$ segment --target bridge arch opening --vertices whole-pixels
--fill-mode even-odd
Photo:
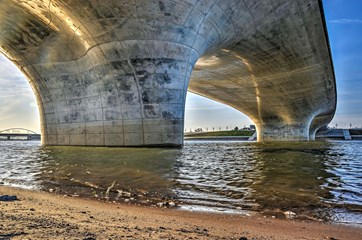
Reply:
[[[25,76],[16,65],[2,54],[0,54],[0,131],[13,128],[21,128],[28,129],[37,133],[41,133],[40,126],[40,116],[35,94]]]
[[[250,124],[255,126],[255,123],[246,115],[238,110],[235,109],[230,106],[218,102],[209,98],[198,95],[189,91],[187,94],[185,112],[185,133],[187,134],[190,132],[201,131],[205,132],[220,131],[227,131],[232,130],[236,128],[241,129],[246,128],[250,128]]]

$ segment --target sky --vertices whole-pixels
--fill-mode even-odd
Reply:
[[[0,130],[16,127],[17,128],[26,128],[40,133],[40,119],[35,96],[27,80],[17,67],[5,57],[0,54]]]
[[[335,116],[330,125],[330,126],[349,127],[351,123],[353,127],[362,127],[362,11],[362,0],[324,0],[324,6],[336,77],[337,85],[337,110]],[[35,97],[26,79],[20,71],[8,60],[0,54],[0,130],[13,127],[18,127],[25,128],[40,132],[40,120]],[[247,126],[253,123],[248,117],[236,110],[230,107],[188,92],[186,103],[185,124],[185,130],[200,128],[212,130],[213,126],[215,129],[222,129]]]

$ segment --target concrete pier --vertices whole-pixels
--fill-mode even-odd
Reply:
[[[44,145],[140,146],[181,146],[183,142],[184,109],[187,90],[229,105],[248,115],[257,125],[259,141],[278,141],[283,140],[302,141],[313,139],[316,131],[330,122],[334,115],[336,103],[336,87],[321,0],[292,1],[288,0],[269,1],[245,0],[117,0],[68,0],[64,1],[36,0],[0,0],[0,51],[17,65],[28,78],[36,96],[41,115],[42,139]]]

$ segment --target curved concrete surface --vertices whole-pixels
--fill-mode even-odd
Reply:
[[[146,146],[154,145],[177,146],[183,144],[184,107],[187,89],[196,93],[229,105],[247,114],[257,125],[259,141],[302,140],[314,139],[316,131],[330,122],[335,112],[336,100],[336,88],[321,0],[126,0],[0,0],[0,50],[22,70],[27,77],[36,95],[41,115],[43,144],[48,145]]]

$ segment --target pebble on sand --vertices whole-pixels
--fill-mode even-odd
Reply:
[[[16,198],[18,197],[14,195],[15,196],[3,195],[1,196],[0,197],[0,201],[7,201],[5,202],[11,201],[15,201],[20,199]]]
[[[285,211],[284,214],[287,218],[292,218],[296,217],[297,214],[295,212],[289,211]]]

